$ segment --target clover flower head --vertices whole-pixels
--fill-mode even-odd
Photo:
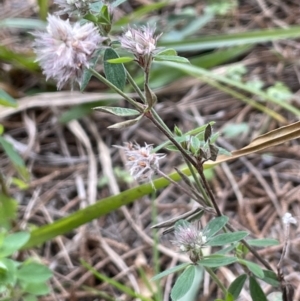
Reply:
[[[159,153],[152,153],[153,146],[145,143],[145,146],[141,146],[136,143],[125,143],[125,146],[114,146],[121,149],[125,152],[127,160],[126,166],[129,168],[130,173],[133,178],[142,182],[149,180],[152,184],[152,177],[155,173],[155,172],[159,167],[159,160],[165,157],[165,154]]]
[[[127,31],[119,38],[120,44],[121,42],[121,47],[132,53],[135,57],[138,62],[145,61],[154,54],[157,49],[156,45],[159,38],[162,34],[155,36],[156,27],[151,25],[147,24],[147,26],[142,26],[141,28],[133,27],[128,27]]]
[[[179,221],[180,223],[179,225],[175,224],[175,239],[172,243],[178,246],[181,252],[189,252],[198,253],[203,247],[207,241],[206,235],[205,237],[202,232],[198,230],[196,226],[185,221]]]
[[[291,213],[287,212],[286,212],[282,218],[283,224],[287,225],[292,224],[297,224],[297,220],[293,217]]]
[[[47,80],[50,78],[56,79],[58,89],[61,89],[66,82],[71,81],[72,86],[76,80],[80,85],[84,69],[89,67],[89,63],[93,55],[98,48],[100,44],[105,38],[101,37],[98,32],[96,27],[91,23],[87,23],[82,26],[78,23],[76,23],[72,26],[67,19],[66,21],[50,14],[47,19],[48,23],[47,32],[40,32],[34,33],[35,39],[34,46],[34,50],[37,56],[37,60],[42,68]]]
[[[95,2],[98,0],[54,0],[54,3],[58,5],[60,9],[56,14],[60,15],[64,14],[68,14],[70,16],[74,15],[83,16],[87,14],[90,10],[90,4]]]

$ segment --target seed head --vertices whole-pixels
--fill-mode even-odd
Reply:
[[[64,84],[69,81],[73,84],[75,80],[81,85],[82,75],[85,67],[88,68],[90,60],[104,38],[99,35],[95,26],[91,23],[87,23],[82,26],[78,23],[76,23],[72,26],[69,22],[69,20],[65,21],[53,15],[49,15],[47,19],[48,21],[47,32],[39,32],[34,34],[35,38],[34,46],[34,50],[37,56],[37,60],[41,66],[46,77],[46,79],[52,78],[56,80],[58,89],[61,89]]]
[[[175,224],[175,239],[173,242],[173,244],[177,245],[182,252],[190,252],[190,251],[195,254],[199,252],[203,247],[207,241],[207,240],[206,236],[203,236],[202,232],[198,230],[196,226],[185,221],[181,220]]]
[[[156,29],[153,25],[152,27],[148,24],[147,26],[143,26],[139,29],[135,27],[128,27],[127,31],[119,38],[122,47],[133,54],[141,66],[145,68],[145,64],[152,59],[152,56],[155,52],[157,48],[156,47],[157,41],[162,34],[155,36],[155,31]]]
[[[64,14],[68,14],[70,16],[74,15],[83,16],[87,14],[90,10],[90,4],[95,2],[98,0],[54,0],[54,3],[58,5],[60,9],[56,14],[60,15]]]
[[[147,180],[152,182],[152,177],[157,169],[159,168],[159,160],[165,157],[165,154],[159,153],[152,153],[153,147],[145,143],[145,146],[141,147],[139,144],[135,143],[136,144],[130,143],[125,143],[125,146],[114,146],[124,150],[127,160],[126,166],[128,166],[130,173],[134,178],[134,179],[138,180],[142,182]]]

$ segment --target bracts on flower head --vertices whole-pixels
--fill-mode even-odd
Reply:
[[[156,35],[155,34],[156,27],[148,24],[140,28],[134,27],[129,27],[125,32],[119,39],[122,48],[126,49],[126,50],[134,55],[136,60],[142,68],[146,69],[151,62],[153,54],[155,54],[158,50],[156,45],[158,40],[162,34]]]
[[[124,151],[127,160],[126,165],[134,179],[141,181],[150,181],[152,184],[152,177],[155,173],[155,172],[159,167],[159,161],[165,157],[165,154],[159,153],[152,153],[153,146],[145,143],[145,146],[141,146],[136,143],[125,143],[125,146],[114,146],[121,149]]]
[[[64,21],[57,17],[49,14],[47,20],[48,22],[47,31],[34,33],[35,39],[34,46],[34,50],[37,56],[37,60],[42,68],[47,80],[51,78],[57,81],[58,90],[62,88],[66,82],[70,81],[72,85],[75,81],[81,84],[82,77],[84,69],[89,67],[89,63],[93,55],[100,45],[102,41],[106,39],[100,36],[95,26],[89,22],[81,26],[78,22],[73,25],[70,24],[69,20]]]

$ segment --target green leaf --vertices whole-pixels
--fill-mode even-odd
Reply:
[[[155,281],[160,279],[164,277],[169,275],[170,274],[175,273],[185,268],[189,265],[191,264],[189,263],[183,263],[179,265],[172,268],[166,270],[156,275],[152,278],[151,277],[151,281]]]
[[[238,137],[239,135],[248,133],[249,129],[249,127],[248,123],[245,123],[243,122],[238,124],[230,123],[226,124],[222,131],[223,132],[225,137],[229,138]]]
[[[156,54],[157,55],[162,56],[160,55],[167,56],[177,56],[177,53],[175,49],[169,48],[167,49],[165,49],[161,51]]]
[[[229,291],[226,295],[225,301],[234,301],[234,297],[233,296]]]
[[[210,267],[215,268],[217,267],[229,265],[238,261],[236,257],[230,257],[219,255],[209,255],[211,256],[206,256],[202,259],[198,261],[198,265],[199,264],[205,267]]]
[[[33,295],[27,295],[22,297],[22,301],[38,301],[37,297]]]
[[[0,227],[2,227],[8,230],[10,230],[11,226],[11,222],[16,218],[17,214],[17,202],[15,199],[11,198],[6,195],[0,193]]]
[[[41,264],[33,262],[29,262],[31,263],[26,263],[21,266],[21,267],[17,272],[17,278],[19,279],[24,283],[33,283],[37,284],[38,283],[42,283],[52,277],[52,273],[50,269],[47,267]]]
[[[239,262],[240,263],[248,267],[248,268],[255,276],[259,278],[263,278],[264,277],[264,273],[261,267],[255,263],[246,260],[240,259]]]
[[[173,301],[176,301],[183,297],[189,290],[191,287],[194,280],[195,274],[195,268],[197,268],[193,265],[192,265],[188,267],[187,267],[183,273],[177,278],[176,282],[171,291],[171,297]]]
[[[16,283],[16,276],[17,266],[16,262],[10,259],[6,258],[2,258],[0,259],[1,267],[1,272],[0,281],[1,285],[7,285],[14,286]],[[5,269],[6,271],[7,272],[3,273]]]
[[[134,109],[130,109],[121,107],[115,107],[99,106],[101,107],[96,107],[93,109],[97,110],[114,115],[123,117],[130,116],[140,115],[140,112]]]
[[[0,45],[0,60],[4,60],[3,61],[11,64],[14,66],[21,68],[25,68],[31,71],[35,71],[39,70],[39,66],[37,62],[35,62],[35,57],[24,54],[25,53],[20,54],[13,51],[9,49],[4,46]]]
[[[107,5],[103,5],[103,8],[102,6],[101,11],[98,17],[98,21],[105,24],[109,24],[111,23],[109,9]]]
[[[250,276],[250,294],[251,296],[253,301],[268,301],[263,291],[260,286],[256,280],[253,276]]]
[[[279,284],[278,277],[273,271],[269,270],[263,270],[264,275],[265,276],[261,279],[265,282],[275,287],[278,287],[280,283]]]
[[[23,291],[29,293],[33,295],[39,296],[46,295],[50,293],[50,289],[46,283],[40,282],[42,283],[26,283],[23,287]]]
[[[17,189],[23,190],[27,190],[29,188],[29,184],[18,178],[14,177],[13,177],[9,180],[11,180],[11,184],[15,185],[15,186],[19,188]]]
[[[112,59],[107,60],[107,62],[112,63],[110,64],[114,64],[127,63],[132,61],[135,59],[132,57],[118,57],[120,58]]]
[[[80,85],[80,91],[83,92],[88,84],[92,76],[92,75],[91,71],[87,68],[85,68],[83,72],[82,79]],[[100,57],[101,52],[101,48],[100,50],[96,51],[93,57],[90,61],[90,68],[93,69],[96,65]]]
[[[197,137],[193,136],[191,136],[190,142],[191,146],[191,150],[194,154],[195,153],[199,150],[200,146],[200,141]]]
[[[163,55],[156,55],[154,58],[155,61],[170,61],[180,63],[190,63],[189,60],[184,57],[179,56]]]
[[[3,90],[1,88],[0,91],[0,105],[8,107],[12,107],[16,108],[17,107],[17,103],[14,98],[13,98]]]
[[[227,223],[229,219],[229,218],[225,216],[220,216],[222,217],[217,217],[211,220],[203,229],[203,235],[208,239],[213,236],[223,228]]]
[[[109,81],[121,90],[123,91],[126,81],[126,72],[124,67],[123,64],[112,64],[108,62],[108,60],[113,59],[119,58],[118,54],[111,48],[107,48],[104,53],[104,72],[107,80]]]
[[[8,235],[4,238],[2,246],[0,248],[0,257],[6,257],[11,255],[15,252],[19,250],[20,248],[26,244],[30,237],[30,234],[27,232],[19,232]]]
[[[206,245],[213,246],[224,246],[224,245],[239,241],[244,238],[248,235],[248,233],[244,231],[239,231],[237,232],[229,233],[225,233],[214,236],[213,238],[206,243]]]
[[[15,150],[12,145],[12,144],[5,140],[5,138],[0,136],[0,144],[7,155],[16,169],[19,173],[24,179],[29,179],[29,174],[25,166],[25,164],[23,160]]]
[[[228,290],[233,296],[235,301],[238,298],[243,287],[247,278],[247,275],[245,274],[238,276],[230,285],[228,289]]]
[[[230,152],[225,149],[221,147],[217,146],[218,150],[218,154],[221,155],[232,156],[231,152]]]
[[[220,250],[219,250],[213,254],[220,255],[224,255],[230,252],[236,248],[236,244],[234,243],[230,245]]]
[[[247,243],[252,246],[259,247],[263,247],[279,245],[279,241],[275,239],[265,238],[267,239],[257,239],[247,240]]]

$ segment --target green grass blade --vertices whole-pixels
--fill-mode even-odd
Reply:
[[[103,281],[113,286],[122,292],[123,292],[129,296],[136,298],[140,298],[143,301],[153,301],[151,298],[145,297],[142,295],[138,293],[137,293],[127,286],[126,286],[115,280],[104,275],[105,274],[100,273],[91,266],[84,261],[82,260],[81,262],[83,266],[89,270],[94,276]]]
[[[121,207],[121,206],[129,204],[138,199],[153,192],[153,188],[151,184],[143,184],[123,192],[117,195],[111,196],[98,201],[94,204],[58,220],[50,224],[38,228],[32,231],[29,242],[24,247],[24,249],[33,247],[43,243],[55,237],[69,232],[78,227],[95,219],[105,215]],[[153,181],[155,188],[160,189],[165,187],[170,184],[166,179],[160,178]],[[169,176],[175,181],[179,181],[180,177],[176,171]],[[188,169],[183,171],[186,175],[191,175]]]
[[[159,46],[176,49],[178,51],[195,51],[226,47],[249,44],[265,43],[266,42],[282,39],[287,39],[300,37],[300,26],[292,26],[287,29],[278,28],[274,29],[268,29],[251,31],[240,33],[236,33],[219,35],[201,36],[196,39],[186,39],[182,41],[168,42],[160,42]]]
[[[288,103],[281,100],[275,98],[260,90],[257,90],[250,87],[243,83],[236,81],[224,76],[215,74],[216,73],[198,67],[186,64],[179,64],[172,62],[156,62],[157,64],[161,64],[165,66],[173,67],[180,70],[185,72],[190,75],[203,79],[204,78],[217,81],[234,87],[256,95],[277,105],[296,115],[296,116],[300,116],[300,110]]]

